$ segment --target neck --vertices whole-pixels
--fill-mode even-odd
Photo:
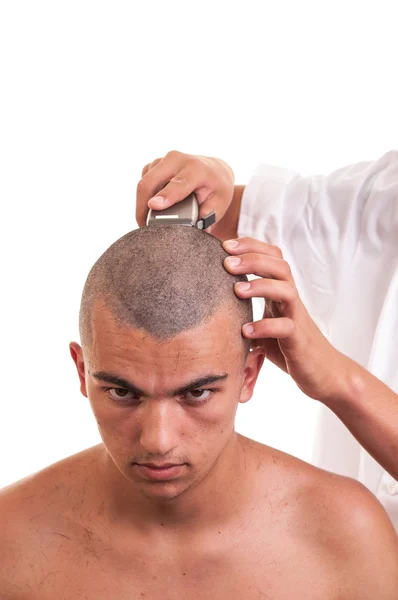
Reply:
[[[127,479],[119,470],[108,453],[105,447],[101,446],[103,454],[101,464],[104,476],[103,497],[107,513],[113,524],[118,523],[126,527],[130,526],[144,532],[165,530],[178,532],[211,529],[231,523],[244,505],[248,494],[249,471],[245,459],[248,439],[233,431],[229,440],[214,464],[207,473],[197,473],[194,465],[188,465],[186,475],[168,482],[154,482],[135,478]]]

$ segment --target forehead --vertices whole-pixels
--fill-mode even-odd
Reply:
[[[205,323],[195,328],[182,332],[174,337],[166,340],[159,340],[144,330],[117,323],[109,308],[102,303],[96,303],[92,312],[92,343],[89,351],[91,368],[104,370],[108,369],[117,370],[135,367],[139,370],[150,366],[152,371],[172,372],[192,370],[193,362],[198,368],[213,366],[228,368],[242,357],[241,325],[233,317],[232,311],[222,307]]]

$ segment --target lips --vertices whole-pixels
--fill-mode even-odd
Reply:
[[[144,476],[148,480],[159,481],[163,481],[174,480],[180,476],[183,475],[184,471],[185,464],[181,465],[165,466],[161,467],[157,466],[153,467],[142,464],[136,464],[137,472]]]
[[[162,464],[148,463],[138,463],[142,465],[140,466],[145,466],[153,468],[165,468],[177,466],[181,466],[179,464],[167,463]]]

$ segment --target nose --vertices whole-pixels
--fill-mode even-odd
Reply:
[[[169,402],[155,401],[148,403],[146,407],[140,423],[141,427],[140,443],[143,449],[148,453],[157,457],[166,456],[179,444],[177,419],[175,408]]]

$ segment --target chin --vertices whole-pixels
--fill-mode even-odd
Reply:
[[[179,486],[171,482],[161,485],[157,484],[154,486],[140,486],[141,495],[150,500],[153,500],[165,502],[170,502],[178,498],[184,494],[189,488]]]

